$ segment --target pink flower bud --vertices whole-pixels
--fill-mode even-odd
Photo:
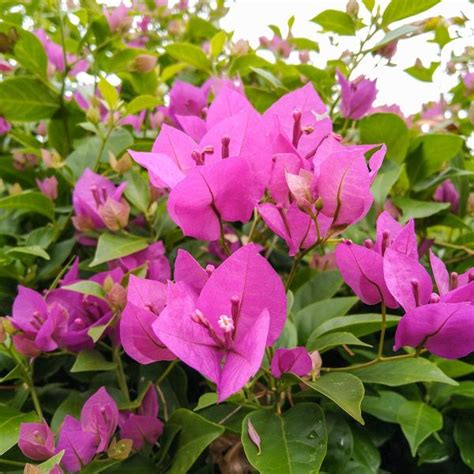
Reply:
[[[134,61],[133,68],[136,71],[142,73],[147,73],[152,71],[155,67],[157,63],[157,57],[152,55],[146,54],[141,54],[136,57]]]
[[[122,200],[118,201],[108,197],[104,204],[100,205],[98,209],[98,212],[104,223],[108,229],[113,231],[117,231],[125,227],[128,223],[130,208],[129,204],[125,201]]]
[[[52,200],[56,200],[58,196],[58,182],[55,176],[50,177],[46,177],[43,181],[36,179],[36,183],[41,192],[47,197]]]

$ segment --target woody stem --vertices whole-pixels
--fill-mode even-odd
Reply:
[[[122,362],[120,355],[120,349],[117,345],[113,350],[113,359],[116,364],[116,369],[117,381],[120,388],[127,402],[130,402],[129,392],[126,380]]]

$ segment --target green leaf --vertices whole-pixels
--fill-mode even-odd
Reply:
[[[161,78],[163,81],[167,81],[188,67],[189,66],[185,63],[176,63],[170,65],[163,69],[161,73]]]
[[[396,392],[390,391],[380,391],[378,396],[372,395],[366,395],[362,403],[362,410],[367,413],[388,423],[398,423],[397,419],[397,415],[400,408],[407,400],[406,398]]]
[[[14,51],[15,57],[18,61],[22,65],[31,72],[39,76],[44,79],[47,79],[47,57],[43,46],[40,40],[33,33],[23,30],[19,31],[19,39],[15,42]]]
[[[454,430],[454,439],[459,449],[463,461],[470,469],[474,470],[474,445],[473,441],[474,425],[474,420],[471,418],[465,417],[461,417],[456,420]]]
[[[89,266],[91,267],[135,253],[146,248],[148,244],[144,238],[128,234],[115,234],[103,233],[99,238],[95,255],[93,260]]]
[[[391,31],[390,31],[383,37],[381,41],[377,43],[374,47],[371,48],[371,51],[375,51],[379,49],[387,44],[391,42],[399,39],[416,32],[420,29],[416,26],[410,25],[403,25]]]
[[[206,71],[210,71],[210,64],[209,60],[206,55],[201,48],[192,44],[183,42],[176,42],[178,43],[171,44],[166,47],[166,51],[170,56],[179,61],[185,63],[198,69],[201,69]]]
[[[364,472],[378,474],[381,461],[381,456],[371,437],[371,433],[364,429],[357,426],[352,427],[353,439],[354,443],[352,457],[354,461],[355,461],[365,468],[359,472]],[[354,474],[356,472],[348,471]]]
[[[432,82],[432,77],[434,73],[439,66],[441,62],[433,62],[427,67],[425,67],[421,64],[416,64],[404,70],[408,73],[408,74],[417,79],[424,82]]]
[[[18,364],[4,376],[0,378],[0,383],[2,383],[6,382],[10,380],[19,380],[24,378],[24,376],[21,364]]]
[[[91,350],[83,350],[78,354],[74,364],[70,370],[72,374],[73,373],[93,371],[107,371],[116,369],[116,364],[113,362],[107,361],[101,353],[97,351]]]
[[[102,96],[106,102],[110,109],[115,109],[118,103],[119,99],[119,94],[116,88],[109,83],[105,78],[101,77],[98,83],[98,88]]]
[[[59,107],[59,99],[51,90],[38,80],[28,77],[14,77],[3,80],[0,84],[0,115],[6,116],[7,120],[32,122],[51,117]]]
[[[40,214],[47,217],[52,220],[54,217],[54,205],[52,201],[41,193],[34,191],[24,191],[26,192],[5,197],[0,199],[0,209],[19,210],[26,212],[32,212]]]
[[[284,87],[280,80],[267,70],[256,67],[250,67],[250,69],[265,80],[275,89],[280,88],[284,88]]]
[[[375,5],[375,0],[362,0],[363,3],[369,12],[371,12],[373,9]]]
[[[227,39],[227,35],[225,31],[220,31],[214,35],[210,41],[210,52],[212,57],[216,58],[222,53],[225,43]]]
[[[104,299],[106,295],[104,290],[101,285],[93,281],[89,280],[81,281],[66,286],[63,286],[62,289],[68,290]]]
[[[461,136],[445,133],[441,134],[429,134],[418,137],[413,143],[411,150],[407,159],[407,173],[412,186],[421,180],[430,176],[438,172],[442,168],[444,164],[454,159],[458,153],[462,150],[463,140]]]
[[[150,110],[161,104],[162,100],[156,97],[149,95],[141,95],[136,97],[126,105],[126,115],[135,114],[143,110]]]
[[[127,186],[124,192],[126,199],[139,210],[145,213],[149,207],[150,201],[150,189],[148,180],[141,173],[134,170],[130,170],[124,175],[127,182]]]
[[[401,209],[403,216],[403,222],[406,222],[410,219],[415,218],[425,218],[436,214],[446,210],[450,207],[450,203],[425,201],[416,200],[405,197],[398,196],[393,198],[394,204]]]
[[[361,414],[361,404],[365,393],[363,384],[359,378],[351,374],[343,372],[333,372],[324,375],[315,381],[311,381],[302,379],[297,379],[302,383],[314,390],[320,393],[331,400],[343,410],[360,423],[365,424]]]
[[[34,412],[24,413],[20,412],[9,406],[0,404],[0,456],[6,452],[17,443],[19,435],[20,425],[25,422],[32,422],[37,421],[37,416]]]
[[[397,420],[410,446],[412,456],[415,457],[418,448],[421,443],[432,434],[442,429],[443,423],[443,418],[440,412],[426,404],[418,401],[407,401],[400,406],[397,417]]]
[[[319,272],[304,284],[297,289],[294,294],[295,298],[293,309],[295,312],[314,302],[330,298],[337,292],[342,285],[343,281],[338,271],[328,271],[324,272]]]
[[[33,246],[17,247],[9,249],[6,253],[9,254],[20,254],[20,256],[23,254],[39,257],[40,257],[46,260],[50,260],[50,258],[48,254],[44,249],[37,245],[31,245]]]
[[[88,397],[86,393],[81,393],[75,390],[70,390],[68,395],[60,404],[55,411],[51,421],[51,427],[54,432],[58,431],[66,415],[70,415],[78,419],[79,419],[81,410],[83,405]]]
[[[391,1],[384,11],[382,21],[382,26],[386,26],[394,22],[426,11],[440,2],[440,0],[391,0]]]
[[[380,326],[381,318],[380,314],[372,314],[361,314],[338,317],[333,318],[320,325],[314,330],[309,339],[314,339],[324,334],[342,331],[351,333],[358,337],[364,336],[380,330]],[[387,327],[393,327],[399,322],[400,316],[387,315]]]
[[[387,147],[387,151],[386,158],[401,164],[404,160],[408,149],[409,139],[409,134],[407,126],[404,120],[397,115],[390,113],[376,113],[363,118],[359,123],[360,136],[362,143],[370,144],[385,143]]]
[[[284,473],[303,474],[314,474],[318,473],[327,450],[327,433],[322,409],[317,404],[309,403],[300,403],[279,416],[271,410],[263,409],[252,412],[244,418],[242,426],[242,442],[247,459],[258,472],[262,474]],[[260,451],[250,437],[248,433],[249,421],[260,438]]]
[[[35,466],[40,470],[41,474],[49,474],[53,469],[56,465],[59,465],[63,457],[65,450],[63,450],[58,453],[52,457],[42,463],[38,465]]]
[[[201,410],[210,406],[216,405],[218,400],[217,394],[214,392],[209,392],[200,396],[197,405],[194,409],[194,411],[198,411]]]
[[[430,359],[447,375],[453,378],[462,377],[474,373],[474,364],[470,364],[459,360],[451,360],[440,358],[441,357],[432,356]]]
[[[298,336],[298,341],[300,345],[306,345],[308,338],[315,329],[326,321],[335,317],[344,315],[359,301],[357,297],[342,297],[338,298],[325,299],[311,304],[296,312],[293,317],[294,322],[297,328]]]
[[[288,42],[294,46],[299,50],[303,50],[314,51],[319,52],[320,50],[318,43],[307,38],[303,37],[293,37],[288,39]]]
[[[186,474],[204,450],[210,444],[224,432],[225,427],[211,422],[190,410],[182,409],[175,410],[167,423],[165,431],[165,435],[162,439],[163,444],[166,440],[166,432],[179,430],[177,448],[173,455],[172,467],[167,472],[170,474]]]
[[[306,347],[309,351],[317,350],[321,353],[341,345],[354,345],[358,346],[373,347],[369,344],[365,343],[351,333],[347,332],[335,332],[318,337],[314,338],[310,337],[307,342]]]
[[[402,170],[402,167],[394,161],[389,160],[385,160],[374,181],[371,190],[375,200],[381,207],[391,190],[393,185],[398,181]]]
[[[341,35],[348,35],[350,36],[355,35],[355,25],[352,17],[348,14],[342,11],[329,9],[322,12],[315,17],[310,20],[310,21],[318,24],[323,27],[323,31],[329,31],[337,33]]]
[[[376,383],[389,386],[399,386],[419,382],[438,382],[457,386],[457,382],[447,376],[434,364],[428,360],[421,357],[410,359],[398,359],[381,362],[367,367],[354,370],[351,372],[358,377],[364,382],[369,383]]]

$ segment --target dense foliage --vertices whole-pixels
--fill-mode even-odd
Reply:
[[[227,10],[224,2],[147,0],[108,8],[89,0],[3,0],[0,5],[0,273],[0,470],[4,472],[285,473],[473,472],[474,466],[474,203],[472,194],[474,165],[467,141],[473,130],[474,74],[468,69],[474,55],[472,48],[442,64],[441,53],[456,37],[469,35],[465,18],[429,17],[429,10],[440,0],[392,1],[383,9],[372,0],[349,0],[346,11],[328,9],[307,20],[314,23],[314,39],[294,36],[292,17],[284,33],[272,24],[273,38],[262,37],[258,49],[218,27]],[[353,73],[370,56],[382,64],[396,64],[397,44],[420,36],[436,45],[441,60],[428,65],[415,57],[405,73],[428,83],[439,69],[460,79],[450,93],[407,118],[395,103],[375,107],[377,68],[369,79]],[[324,69],[313,66],[323,37],[337,43],[341,36],[352,37],[354,49],[328,61]]]

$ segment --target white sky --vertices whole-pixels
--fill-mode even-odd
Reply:
[[[227,15],[221,22],[221,26],[228,31],[234,31],[234,41],[242,38],[248,40],[252,46],[257,46],[259,37],[265,35],[270,37],[274,34],[266,25],[273,24],[279,26],[285,36],[287,29],[287,21],[292,15],[296,16],[293,31],[294,36],[306,37],[319,43],[321,53],[312,53],[311,63],[318,67],[324,67],[328,59],[337,58],[343,50],[355,51],[359,47],[352,37],[339,37],[339,47],[331,45],[327,35],[318,35],[319,26],[308,21],[320,12],[328,8],[345,10],[347,0],[234,0]],[[448,76],[441,67],[449,60],[452,51],[459,55],[467,45],[474,46],[474,36],[470,35],[464,30],[463,38],[457,39],[443,49],[442,65],[435,74],[433,84],[419,81],[407,74],[404,69],[413,65],[419,56],[425,66],[438,59],[438,45],[427,42],[434,34],[429,33],[399,42],[397,51],[392,60],[398,67],[380,66],[376,68],[377,59],[370,56],[355,70],[352,77],[363,74],[372,79],[376,78],[379,91],[375,105],[397,103],[407,115],[420,110],[422,104],[439,98],[441,93],[445,93],[456,84],[457,78]],[[439,15],[445,17],[460,16],[462,12],[470,19],[469,26],[474,27],[474,5],[467,0],[442,0],[441,3],[424,13],[391,25],[391,29],[411,21]],[[359,0],[361,15],[367,14],[360,0]],[[377,4],[387,5],[388,0],[377,0]],[[451,36],[459,28],[453,26]],[[290,59],[297,59],[294,52]]]

